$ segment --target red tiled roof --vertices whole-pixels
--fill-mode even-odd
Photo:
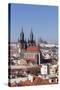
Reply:
[[[18,86],[31,86],[32,84],[30,80],[25,80],[27,81],[20,81],[18,84]]]
[[[39,77],[35,77],[35,80],[33,82],[34,85],[40,85],[45,84],[49,84],[49,80],[47,79],[43,79]]]
[[[21,80],[18,84],[18,86],[27,86],[38,85],[49,84],[49,80],[47,79],[43,79],[39,77],[35,77],[34,76],[33,81],[32,83],[30,80],[22,81]]]
[[[39,47],[35,46],[29,46],[27,49],[27,51],[36,52],[40,50]]]

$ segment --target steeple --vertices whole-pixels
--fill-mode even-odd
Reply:
[[[31,28],[30,39],[28,39],[28,46],[32,46],[36,44],[35,43],[32,30]]]
[[[33,41],[33,33],[31,28],[30,39],[30,41]]]
[[[23,27],[22,30],[20,34],[20,40],[23,41],[24,41],[24,36]]]
[[[25,38],[24,37],[23,27],[20,34],[20,40],[18,40],[20,44],[21,50],[28,48],[27,47],[27,42]]]

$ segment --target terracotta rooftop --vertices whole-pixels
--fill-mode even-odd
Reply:
[[[18,85],[19,86],[26,86],[39,85],[44,85],[42,84],[46,85],[44,84],[49,84],[49,80],[47,79],[43,79],[39,77],[34,77],[34,79],[32,83],[30,80],[22,81],[21,80],[18,84],[14,83],[15,84],[11,83],[12,88],[13,87]]]
[[[27,51],[34,52],[40,51],[40,48],[36,46],[29,46],[27,49]]]

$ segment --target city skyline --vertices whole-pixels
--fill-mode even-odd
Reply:
[[[11,13],[10,11],[11,15],[10,18],[11,16],[11,41],[14,42],[18,41],[18,39],[20,35],[20,33],[23,27],[24,35],[25,33],[25,38],[28,40],[31,30],[32,29],[34,36],[34,38],[37,42],[39,38],[43,38],[42,39],[51,43],[58,43],[58,7],[56,6],[49,6],[37,5],[33,5],[19,4],[11,4]]]

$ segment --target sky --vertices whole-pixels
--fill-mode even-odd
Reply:
[[[20,4],[11,4],[11,8],[10,17],[11,21],[10,25],[10,29],[11,35],[10,33],[11,37],[10,35],[11,39],[10,38],[11,42],[17,42],[19,37],[20,37],[20,34],[23,27],[23,29],[25,36],[25,38],[27,41],[30,35],[31,29],[32,29],[34,36],[34,38],[37,42],[39,38],[43,38],[41,39],[48,41],[50,43],[58,43],[58,7],[56,6],[52,6],[38,5],[34,5]]]

